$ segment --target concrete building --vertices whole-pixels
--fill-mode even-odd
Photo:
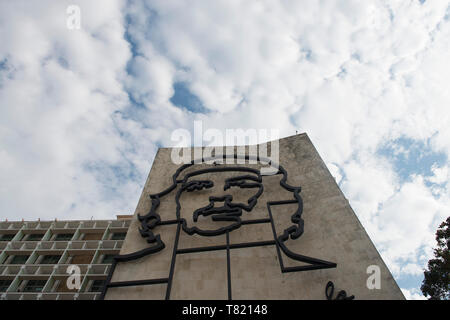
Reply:
[[[231,156],[233,163],[221,163],[222,157],[216,153],[211,161],[204,158],[186,165],[174,164],[171,156],[174,149],[160,148],[155,158],[134,214],[109,221],[0,222],[0,299],[320,299],[350,298],[361,299],[404,299],[403,294],[337,184],[306,134],[301,134],[278,140],[279,160],[274,175],[261,174],[269,166],[262,156],[252,160],[248,155],[250,147],[246,146],[243,154],[239,155],[237,148],[226,153]],[[79,285],[74,289],[68,288],[71,266],[77,266],[80,270]],[[192,156],[205,149],[189,149]]]
[[[404,299],[403,294],[337,184],[306,134],[300,134],[279,140],[279,167],[276,175],[261,175],[262,169],[268,165],[260,158],[254,163],[222,164],[218,161],[206,163],[202,161],[183,166],[173,163],[171,156],[174,149],[160,148],[156,156],[119,255],[114,260],[101,298],[110,299],[323,299],[330,298],[383,299]]]
[[[0,222],[0,299],[7,300],[90,300],[97,299],[100,295],[111,266],[113,256],[119,254],[124,239],[131,221],[131,216],[118,216],[118,220],[56,221],[28,221]],[[74,275],[79,270],[79,283],[75,277],[70,283],[74,285],[67,285],[68,278]],[[70,269],[77,265],[78,269]]]

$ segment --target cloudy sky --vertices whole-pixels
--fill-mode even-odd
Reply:
[[[282,137],[301,132],[307,132],[408,298],[419,298],[423,269],[431,255],[436,227],[450,214],[450,89],[450,2],[446,0],[376,0],[208,1],[42,0],[38,1],[0,0],[0,220],[108,218],[133,212],[158,146],[171,146],[170,133],[177,128],[192,129],[193,121],[201,119],[205,128],[278,128]],[[81,29],[69,29],[66,24],[73,14],[66,9],[74,3],[81,9]]]

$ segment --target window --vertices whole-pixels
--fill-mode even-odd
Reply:
[[[29,255],[14,255],[10,263],[11,264],[25,264],[29,257]]]
[[[90,264],[93,258],[93,255],[91,254],[79,254],[81,255],[77,255],[73,256],[71,262],[70,260],[70,264],[77,264],[75,265],[84,264]]]
[[[104,255],[101,263],[105,264],[109,264],[113,263],[113,257],[116,255]]]
[[[103,288],[104,284],[104,280],[94,280],[92,285],[90,289],[90,292],[101,292]]]
[[[10,241],[14,238],[15,234],[4,234],[0,235],[0,241]]]
[[[74,234],[66,234],[60,233],[62,234],[57,234],[55,238],[55,241],[70,241],[72,239],[73,235]]]
[[[25,286],[23,290],[23,292],[41,292],[43,289],[46,283],[46,280],[29,280]]]
[[[9,287],[12,282],[12,280],[0,280],[0,292],[6,292],[6,291]]]
[[[84,241],[95,240],[101,240],[103,235],[103,233],[86,233],[85,235],[84,233],[83,239]]]
[[[126,233],[113,233],[111,240],[124,240],[126,236]]]
[[[40,263],[41,264],[57,264],[58,262],[61,257],[61,255],[45,255],[42,259]]]
[[[40,241],[42,239],[43,235],[44,234],[29,234],[27,238],[26,237],[26,241]]]

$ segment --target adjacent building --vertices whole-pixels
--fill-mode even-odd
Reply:
[[[118,220],[54,221],[22,221],[0,222],[0,299],[13,300],[93,300],[99,297],[110,269],[113,257],[119,253],[131,221],[129,216],[118,216]]]

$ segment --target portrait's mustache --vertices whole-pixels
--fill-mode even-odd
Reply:
[[[210,202],[208,205],[195,210],[193,214],[193,221],[197,222],[200,215],[204,216],[208,216],[212,215],[212,221],[236,221],[237,217],[242,216],[242,209],[232,202],[232,195],[227,195],[219,198],[210,198]],[[223,205],[216,206],[219,202],[223,202]]]

